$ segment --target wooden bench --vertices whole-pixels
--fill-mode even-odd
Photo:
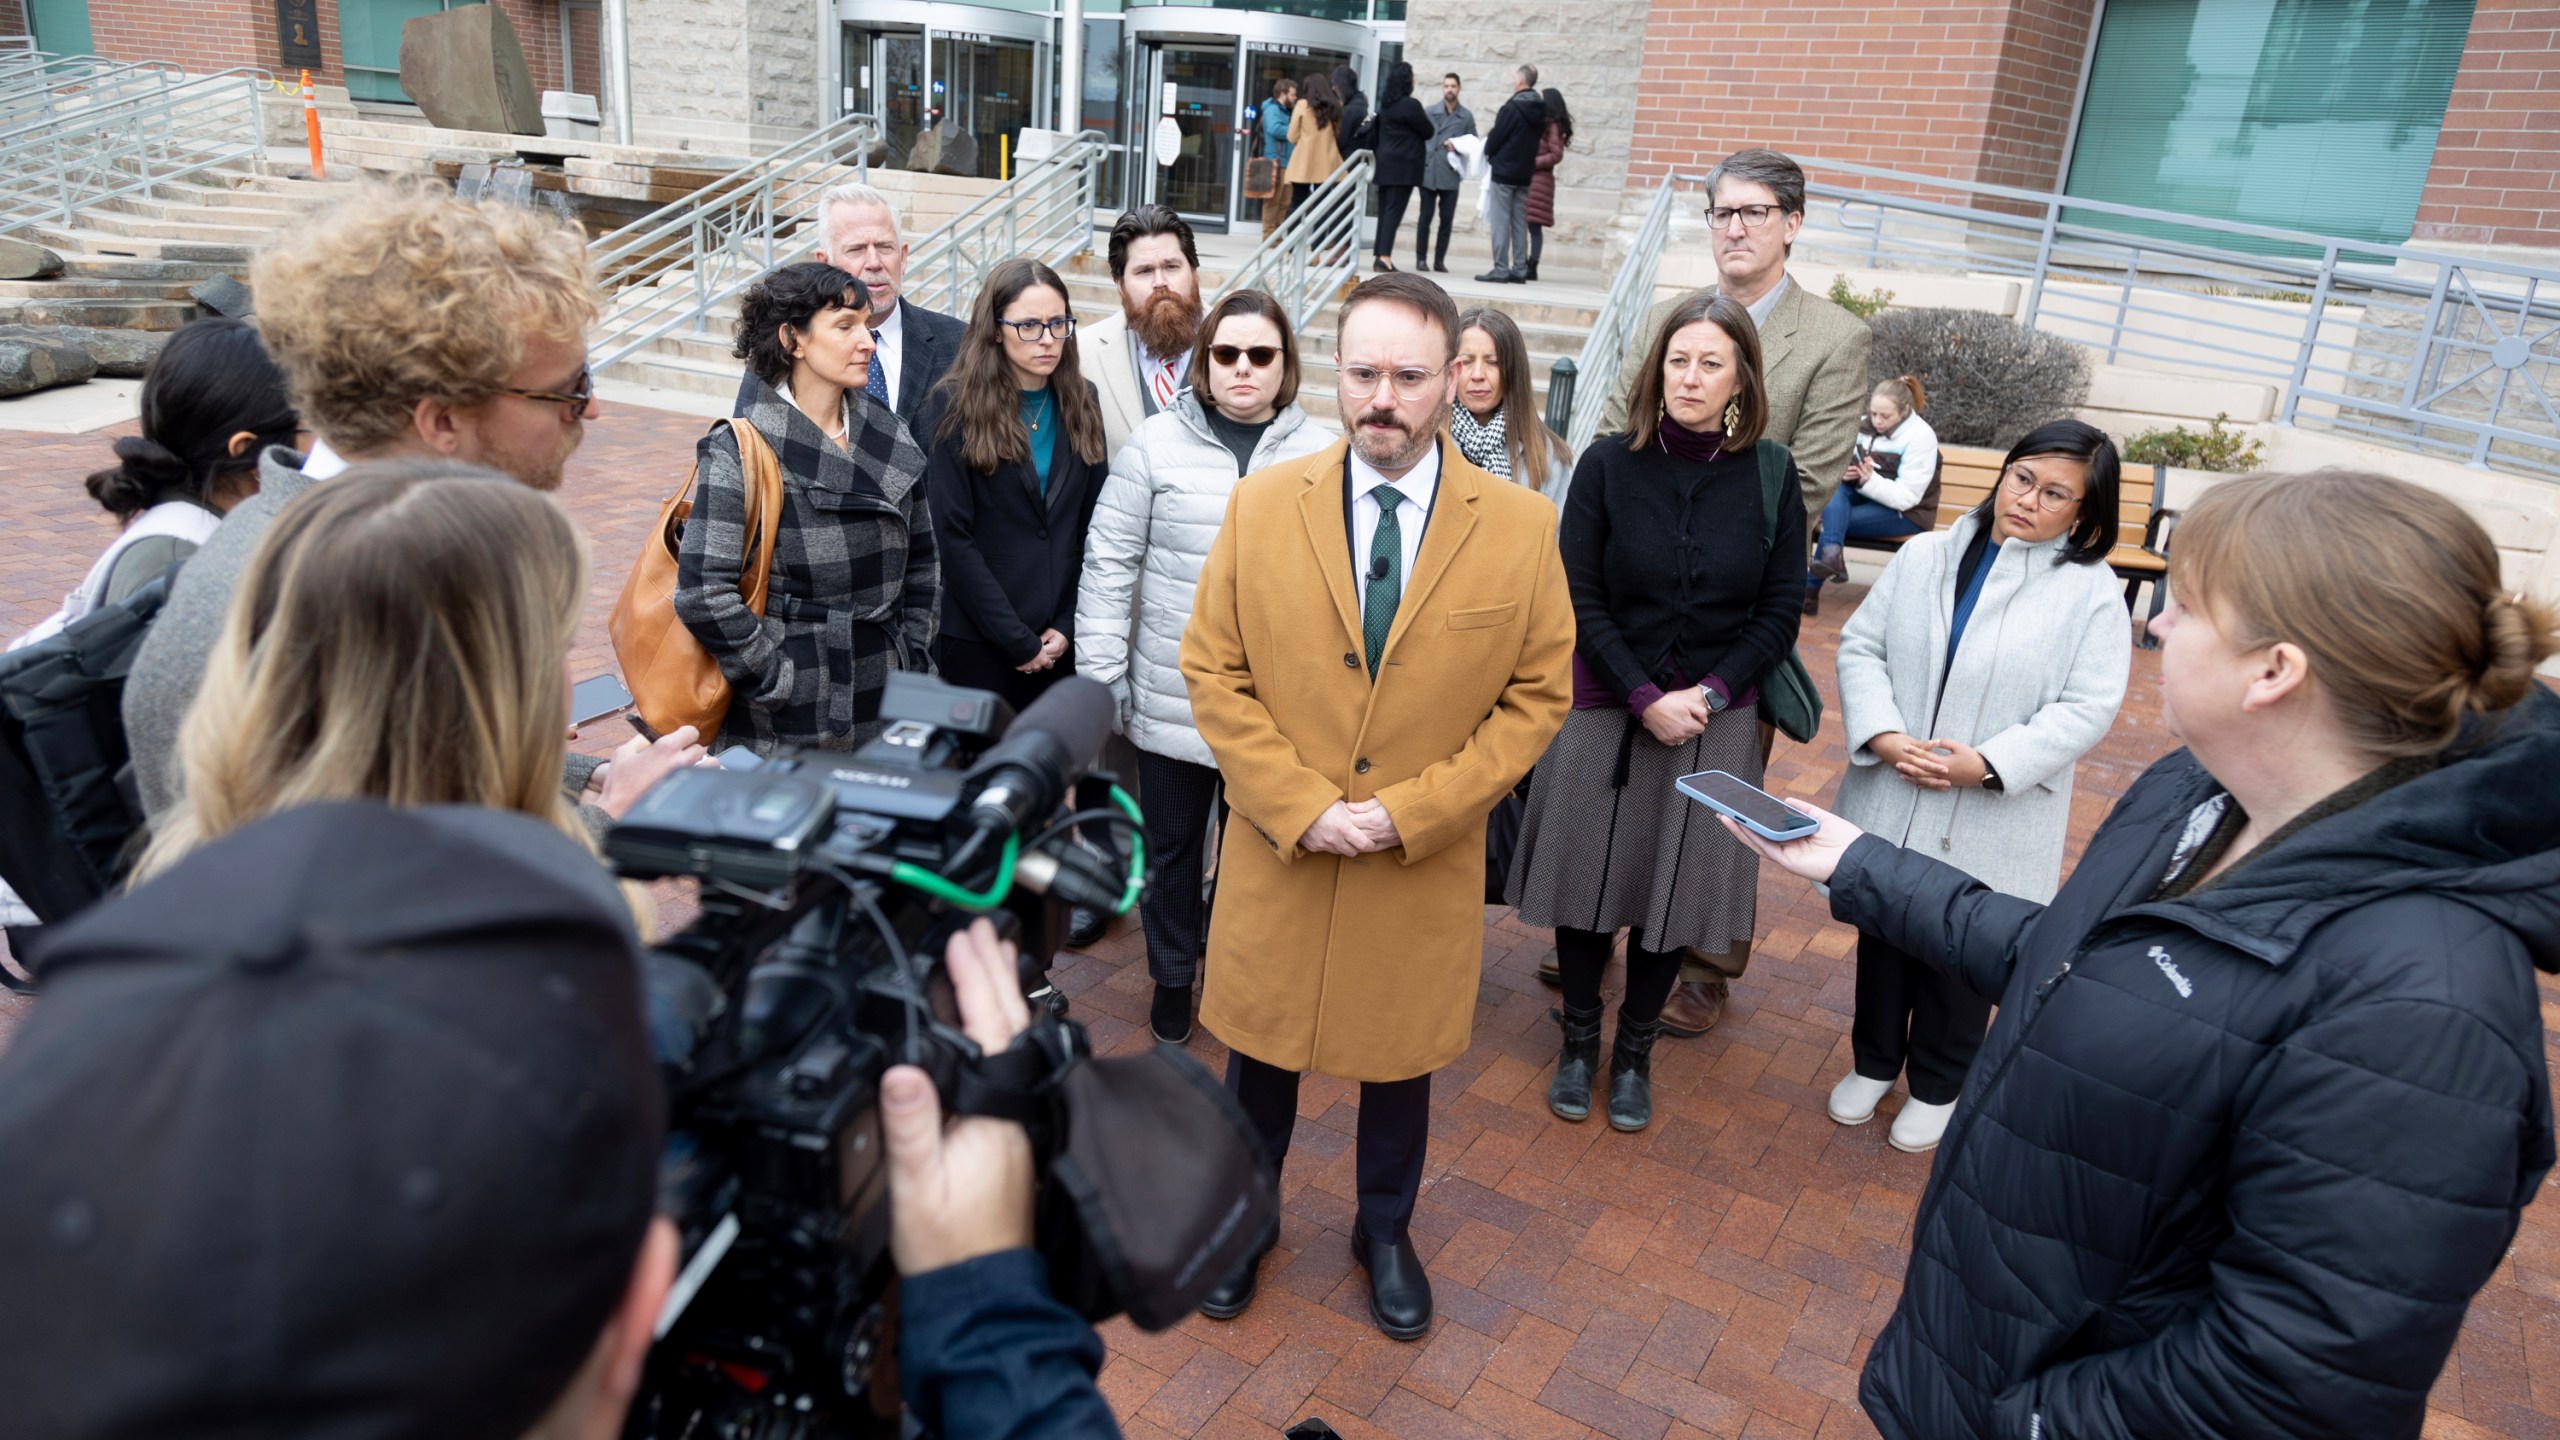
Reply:
[[[2125,601],[2130,614],[2144,584],[2152,586],[2146,620],[2157,616],[2165,601],[2168,533],[2178,512],[2163,507],[2164,468],[2156,465],[2123,465],[2119,483],[2119,541],[2105,562],[2125,581]],[[1940,498],[1936,529],[1945,530],[1989,496],[1998,483],[2005,451],[1980,447],[1942,446],[1940,452]],[[1908,537],[1872,538],[1848,539],[1847,547],[1891,552],[1898,550]],[[2146,624],[2138,642],[2146,649],[2154,646]]]

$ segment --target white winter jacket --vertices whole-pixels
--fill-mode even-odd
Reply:
[[[1194,727],[1188,692],[1177,662],[1181,637],[1191,615],[1195,585],[1240,476],[1233,452],[1213,434],[1196,394],[1186,387],[1173,408],[1142,421],[1116,455],[1092,517],[1077,604],[1075,653],[1079,672],[1112,687],[1123,733],[1142,750],[1207,767],[1217,762]],[[1255,448],[1251,471],[1319,452],[1339,437],[1293,404],[1280,411]]]

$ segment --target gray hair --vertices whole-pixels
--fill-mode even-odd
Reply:
[[[882,191],[865,183],[845,182],[825,188],[819,196],[816,205],[818,248],[831,254],[834,250],[835,216],[840,209],[850,207],[879,207],[887,216],[893,233],[902,244],[905,239],[898,211],[894,203]]]
[[[1717,164],[1707,177],[1706,190],[1712,207],[1719,184],[1726,178],[1761,184],[1771,191],[1782,210],[1790,214],[1804,214],[1806,207],[1806,180],[1802,168],[1788,156],[1767,148],[1749,148],[1732,153]]]
[[[1529,86],[1533,87],[1537,85],[1539,78],[1538,68],[1534,64],[1524,63],[1517,67],[1516,75]]]

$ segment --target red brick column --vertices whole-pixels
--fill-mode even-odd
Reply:
[[[2414,240],[2552,247],[2560,243],[2560,53],[2560,8],[2542,0],[2478,0],[2414,226]]]

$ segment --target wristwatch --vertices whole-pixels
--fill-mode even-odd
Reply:
[[[1711,714],[1721,713],[1730,703],[1710,687],[1702,683],[1697,686]]]
[[[1985,776],[1980,787],[1991,793],[2005,793],[2005,786],[2000,776],[1986,758],[1984,762]]]

